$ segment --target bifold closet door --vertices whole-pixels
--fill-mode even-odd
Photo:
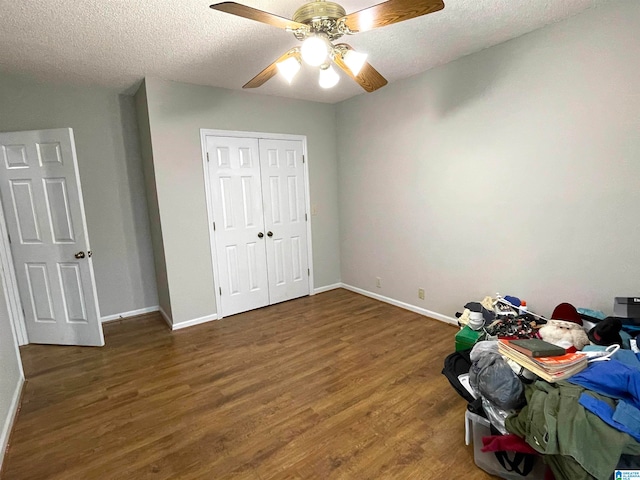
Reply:
[[[268,305],[269,298],[265,241],[266,237],[264,227],[258,140],[249,138],[221,137],[207,136],[207,151],[209,158],[209,170],[213,212],[215,221],[215,247],[221,302],[219,308],[223,317]]]
[[[302,141],[274,140],[250,138],[206,136],[214,231],[215,257],[214,263],[217,268],[220,298],[219,314],[226,316],[303,296],[309,294],[309,260],[307,238],[306,188]]]
[[[259,139],[265,229],[267,236],[266,246],[270,304],[281,302],[309,294],[306,204],[302,141]]]

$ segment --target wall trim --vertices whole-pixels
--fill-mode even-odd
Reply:
[[[159,311],[162,317],[166,323],[169,327],[169,328],[173,330],[173,322],[171,318],[162,308],[163,307],[158,307],[158,311]]]
[[[344,287],[342,283],[336,283],[334,284],[328,285],[320,287],[314,289],[311,295],[313,295],[317,294],[336,289]]]
[[[173,331],[197,325],[215,320],[219,318],[217,314],[208,315],[201,317],[176,323],[173,323],[172,319],[161,307],[157,307],[161,315],[171,330]]]
[[[0,472],[1,470],[3,461],[5,456],[13,426],[19,410],[23,387],[25,382],[24,378],[21,376],[16,386],[7,417],[5,418],[0,435]]]
[[[136,316],[159,311],[160,307],[157,305],[155,306],[147,307],[117,314],[110,315],[101,317],[101,322],[105,323],[122,319]]]
[[[458,325],[457,320],[451,317],[388,297],[346,284],[338,282],[336,283],[316,288],[312,291],[311,295],[317,294],[341,288],[399,307],[452,325]],[[145,308],[108,316],[102,317],[101,321],[104,323],[121,319],[158,311],[161,315],[171,330],[173,331],[213,321],[218,319],[218,314],[213,314],[173,324],[172,320],[160,306],[154,306]]]
[[[458,325],[457,320],[451,317],[432,311],[390,298],[356,287],[342,283],[342,288],[346,289],[365,296],[411,311],[449,324],[457,326]]]
[[[177,323],[172,324],[171,329],[173,331],[193,326],[219,319],[217,314],[212,314],[214,315],[209,315]]]

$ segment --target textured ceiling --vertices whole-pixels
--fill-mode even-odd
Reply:
[[[144,76],[153,76],[175,81],[237,89],[288,49],[300,43],[291,34],[273,27],[212,10],[206,0],[0,0],[0,72],[25,73],[42,80],[81,85],[100,85],[131,94]],[[497,44],[573,15],[608,0],[445,0],[445,10],[343,39],[358,50],[368,53],[370,63],[392,83],[468,54]],[[277,76],[255,91],[259,93],[333,103],[363,93],[362,89],[344,74],[336,87],[326,91],[317,86],[317,71],[304,65],[302,71],[291,86]],[[247,0],[241,3],[289,18],[304,1],[290,0],[275,1]],[[348,13],[379,3],[374,0],[340,0]]]

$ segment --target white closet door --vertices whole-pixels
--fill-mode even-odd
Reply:
[[[299,297],[309,295],[308,261],[305,189],[302,141],[260,139],[260,159],[264,210],[270,303],[272,304]]]
[[[216,262],[221,292],[221,304],[219,308],[223,317],[268,305],[269,298],[265,244],[267,238],[264,231],[258,140],[250,138],[221,137],[207,136],[207,146],[213,214],[215,221],[215,240]]]

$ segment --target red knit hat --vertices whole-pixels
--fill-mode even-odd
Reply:
[[[568,303],[562,303],[556,306],[552,314],[551,319],[558,320],[575,323],[581,326],[583,325],[582,319],[574,306]]]

